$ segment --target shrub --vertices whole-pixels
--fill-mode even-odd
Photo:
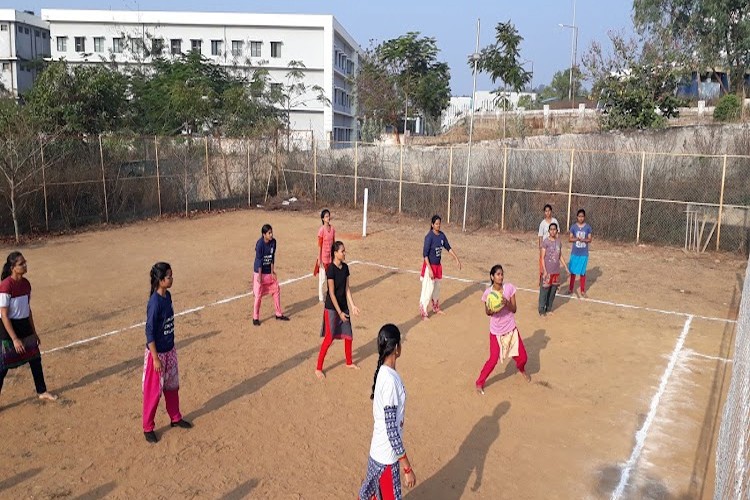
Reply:
[[[727,94],[720,98],[714,110],[713,116],[715,120],[725,122],[739,119],[741,110],[741,100],[737,95],[731,94]]]

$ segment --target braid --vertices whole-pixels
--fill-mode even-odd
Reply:
[[[377,378],[381,366],[382,366],[384,359],[384,353],[381,353],[379,356],[376,369],[375,369],[373,382],[371,392],[370,399],[372,400],[374,399],[374,395]]]

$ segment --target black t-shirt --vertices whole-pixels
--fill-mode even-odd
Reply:
[[[348,307],[346,295],[346,286],[349,273],[348,265],[343,261],[340,269],[333,263],[331,263],[326,271],[326,280],[333,279],[334,283],[334,291],[340,310],[343,311],[348,312]],[[328,309],[335,310],[330,294],[327,294],[325,304],[325,308]]]

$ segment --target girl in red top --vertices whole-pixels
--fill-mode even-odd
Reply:
[[[57,396],[47,391],[42,366],[40,350],[40,340],[34,324],[33,317],[30,307],[31,284],[24,276],[27,272],[27,262],[20,252],[12,252],[8,256],[2,270],[0,286],[0,315],[2,320],[0,324],[0,391],[9,369],[13,369],[28,363],[30,367],[34,381],[37,394],[40,399],[51,400],[56,400]]]
[[[319,301],[324,302],[327,290],[326,271],[332,261],[331,252],[331,248],[336,239],[336,234],[335,229],[330,223],[331,215],[329,209],[324,209],[320,212],[322,224],[318,232],[318,256],[315,268],[319,268],[318,274],[319,280],[318,286],[319,296]]]

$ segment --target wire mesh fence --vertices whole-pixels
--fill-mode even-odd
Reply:
[[[11,210],[0,214],[0,230],[5,234],[37,232],[71,229],[89,224],[126,221],[169,214],[186,214],[196,211],[254,206],[276,196],[306,198],[317,204],[356,207],[362,203],[364,189],[368,189],[370,205],[377,210],[428,217],[437,212],[449,222],[517,231],[536,231],[544,204],[552,203],[558,220],[569,228],[579,208],[584,208],[597,237],[617,241],[681,246],[691,250],[721,249],[747,253],[750,224],[750,156],[679,154],[579,149],[527,149],[479,145],[469,150],[466,145],[439,147],[399,146],[359,143],[316,144],[308,130],[258,139],[211,137],[128,137],[124,136],[31,138],[16,140],[3,155],[5,182],[0,181],[0,194]]]

